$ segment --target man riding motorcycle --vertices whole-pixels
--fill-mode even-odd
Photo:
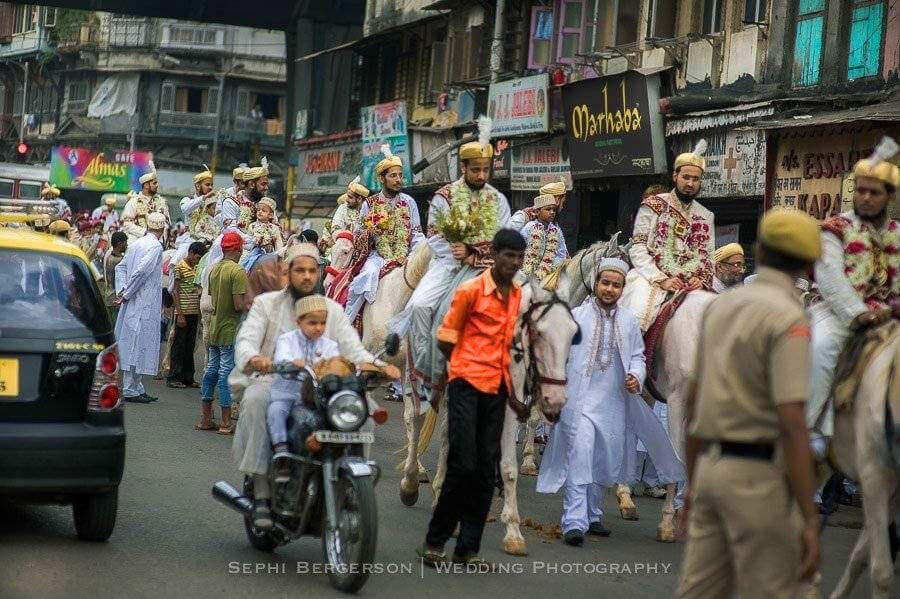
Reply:
[[[313,244],[299,244],[289,249],[286,259],[288,270],[288,284],[283,290],[266,293],[257,296],[238,332],[235,342],[235,368],[228,380],[231,385],[243,390],[240,415],[234,436],[232,452],[238,468],[243,474],[252,476],[255,499],[252,518],[254,527],[263,529],[271,527],[270,504],[271,493],[267,476],[271,455],[271,448],[266,423],[266,414],[273,377],[267,376],[251,379],[252,374],[267,375],[271,370],[275,342],[280,335],[296,327],[293,306],[297,299],[313,294],[320,275],[319,252]],[[339,304],[327,299],[327,324],[325,334],[338,344],[341,355],[355,363],[369,362],[381,367],[388,376],[398,379],[400,374],[396,368],[378,360],[365,349]]]

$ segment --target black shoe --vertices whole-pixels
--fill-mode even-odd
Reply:
[[[145,403],[150,403],[158,401],[159,399],[158,397],[152,396],[148,394],[145,393],[141,395],[148,401]]]
[[[251,514],[251,520],[253,527],[262,530],[269,530],[273,527],[273,523],[271,513],[270,504],[269,500],[255,500]]]
[[[564,533],[563,539],[565,544],[572,546],[579,547],[583,544],[584,540],[584,536],[583,532],[577,529],[573,529]]]
[[[127,396],[123,397],[123,401],[130,403],[148,404],[153,402],[154,400],[145,395],[138,395],[136,396]]]
[[[597,520],[599,521],[589,523],[588,534],[594,535],[602,537],[610,537],[611,531],[603,525],[601,521]]]

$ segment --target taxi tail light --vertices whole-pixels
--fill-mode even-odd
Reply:
[[[97,357],[94,378],[88,402],[88,410],[101,412],[113,410],[121,405],[121,380],[117,344],[114,344],[103,350]]]

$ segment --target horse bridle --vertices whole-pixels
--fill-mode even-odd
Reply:
[[[538,361],[534,353],[536,333],[534,326],[539,320],[545,316],[554,305],[559,304],[565,308],[570,317],[574,322],[574,317],[568,305],[554,292],[549,300],[542,302],[533,302],[522,315],[522,324],[518,334],[513,340],[512,348],[514,352],[514,359],[520,363],[525,356],[525,348],[523,342],[523,336],[527,330],[529,342],[528,347],[528,362],[526,366],[525,395],[533,398],[533,392],[541,385],[565,386],[568,378],[558,379],[542,375],[538,366]],[[543,308],[537,316],[533,318],[535,311],[539,308]]]

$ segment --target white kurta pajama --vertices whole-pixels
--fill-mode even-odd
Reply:
[[[155,375],[158,369],[161,335],[162,283],[162,270],[163,250],[160,241],[152,234],[148,234],[128,246],[124,257],[115,268],[116,293],[124,298],[119,310],[115,331],[123,376],[123,397],[133,397],[144,394],[141,375]]]
[[[375,299],[381,270],[391,258],[383,256],[378,249],[378,241],[376,247],[371,251],[359,273],[351,280],[345,311],[351,321],[355,319],[365,302],[372,303]],[[404,259],[414,250],[417,245],[425,240],[422,230],[421,221],[416,201],[410,196],[401,192],[392,198],[387,197],[383,191],[377,195],[364,201],[359,213],[360,228],[370,210],[370,204],[379,202],[386,206],[388,211],[393,214],[407,209],[409,217],[409,236],[405,253],[402,257]]]
[[[592,295],[572,312],[586,342],[572,348],[567,368],[567,401],[562,411],[559,423],[555,426],[541,465],[537,486],[538,493],[554,493],[564,486],[565,491],[562,527],[565,532],[575,529],[586,531],[590,522],[602,518],[602,487],[635,481],[637,477],[636,445],[638,438],[643,442],[657,469],[659,478],[664,484],[684,480],[684,467],[677,457],[662,423],[639,395],[630,393],[624,388],[626,375],[631,374],[642,384],[645,376],[644,344],[636,317],[626,309],[618,306],[611,316],[601,309]]]
[[[268,471],[271,454],[271,448],[266,419],[270,390],[275,376],[249,377],[242,372],[250,359],[257,355],[273,358],[277,339],[285,333],[297,329],[294,307],[295,300],[288,289],[258,295],[237,332],[235,343],[235,366],[228,379],[233,392],[243,390],[240,415],[233,440],[232,455],[240,471],[246,474],[263,475]],[[336,342],[343,357],[355,364],[375,361],[374,355],[365,350],[356,331],[349,322],[341,306],[332,300],[326,298],[327,310],[326,326],[323,336]]]

